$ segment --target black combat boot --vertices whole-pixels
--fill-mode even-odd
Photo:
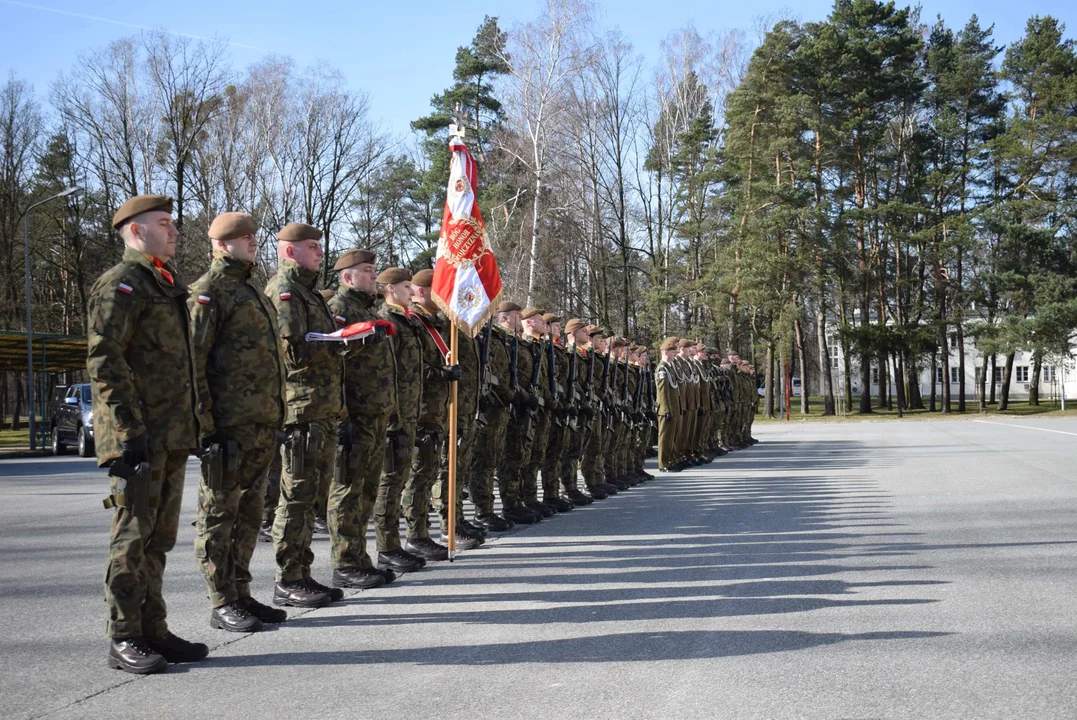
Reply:
[[[108,657],[108,663],[109,667],[136,674],[150,674],[157,673],[167,670],[168,662],[163,656],[151,648],[145,638],[139,637],[118,639],[111,639]]]
[[[263,604],[253,598],[248,596],[240,599],[248,611],[264,623],[269,624],[276,624],[281,623],[287,620],[287,612],[283,610],[271,607]]]
[[[328,594],[332,603],[344,599],[344,591],[337,587],[330,587],[322,584],[312,578],[307,578],[306,582],[312,587],[317,590]]]
[[[357,588],[365,590],[383,586],[386,582],[385,577],[379,572],[371,568],[348,567],[334,569],[332,581],[333,585],[337,587]]]
[[[508,519],[493,513],[476,515],[475,522],[490,532],[504,532],[514,527],[515,523]]]
[[[529,509],[533,512],[541,515],[543,519],[551,517],[557,514],[557,510],[539,501],[525,503],[525,507]]]
[[[244,633],[260,631],[263,626],[262,621],[247,609],[246,605],[239,600],[213,609],[211,613],[210,626],[214,628],[234,632],[240,632]]]
[[[594,502],[593,498],[574,488],[567,491],[565,494],[569,501],[576,506],[583,506],[591,504]]]
[[[332,601],[330,594],[314,587],[304,580],[276,584],[272,601],[274,605],[313,608],[323,607]]]
[[[200,661],[206,657],[209,651],[208,646],[202,643],[193,643],[182,639],[169,632],[159,637],[152,637],[147,639],[149,646],[156,652],[162,656],[170,663],[174,664]]]
[[[460,520],[457,524],[457,531],[462,533],[468,537],[485,541],[487,534],[486,529],[476,525],[466,520]]]
[[[404,546],[404,551],[410,554],[429,561],[443,561],[448,559],[448,551],[446,547],[438,543],[427,537],[428,538],[408,539]]]
[[[379,569],[388,569],[398,573],[414,572],[420,569],[424,566],[414,557],[400,549],[396,549],[383,553],[378,553],[377,562]]]
[[[468,550],[480,547],[484,544],[484,540],[481,538],[472,537],[465,534],[458,529],[455,536],[455,550]],[[443,542],[448,542],[443,534]]]
[[[596,485],[588,488],[588,491],[592,500],[603,500],[608,498],[610,494],[607,491],[605,487],[601,485]]]
[[[540,522],[542,518],[541,514],[536,514],[527,508],[522,506],[509,508],[503,511],[506,519],[518,524],[532,524]]]

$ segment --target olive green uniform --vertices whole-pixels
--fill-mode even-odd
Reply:
[[[522,490],[523,471],[530,459],[536,429],[532,412],[527,408],[533,396],[536,402],[538,397],[530,385],[539,343],[519,337],[517,355],[516,398],[510,409],[503,450],[496,473],[499,494],[505,510],[523,505]]]
[[[487,398],[480,398],[480,404],[486,406],[481,412],[487,423],[477,426],[469,471],[469,489],[471,500],[476,505],[476,515],[492,514],[494,510],[493,480],[504,449],[511,406],[515,397],[510,378],[510,352],[511,334],[495,324],[490,335],[488,371],[498,378],[498,383],[491,387]]]
[[[402,497],[403,512],[407,527],[407,539],[412,540],[429,538],[429,514],[432,490],[441,469],[441,458],[447,437],[448,405],[451,383],[444,377],[445,357],[425,323],[417,330],[422,346],[423,361],[422,389],[415,444],[416,450],[411,473],[405,485]],[[420,306],[412,304],[413,320],[428,323],[448,353],[449,321],[440,314],[430,313]]]
[[[199,490],[194,553],[205,578],[211,606],[216,607],[250,596],[250,564],[263,511],[267,472],[277,449],[276,435],[283,420],[284,365],[281,359],[276,310],[252,280],[253,263],[218,253],[206,274],[192,284],[188,307],[199,394],[198,411],[203,438],[217,435],[226,440],[219,455],[207,454],[204,459]]]
[[[110,613],[106,634],[117,639],[141,636],[162,637],[168,633],[162,589],[166,555],[175,545],[188,453],[198,445],[199,429],[196,416],[195,375],[188,333],[187,290],[168,263],[163,268],[175,278],[170,284],[144,255],[128,247],[121,262],[104,273],[89,292],[87,328],[87,369],[92,388],[98,463],[103,467],[122,457],[122,443],[147,435],[151,470],[149,481],[112,478],[110,503],[118,507],[112,519],[105,596]]]
[[[533,414],[532,423],[534,431],[530,456],[521,473],[521,499],[525,504],[536,503],[539,499],[538,475],[545,458],[554,419],[552,412],[556,401],[555,394],[551,394],[549,353],[551,345],[546,341],[525,335],[529,347],[532,352],[533,363],[537,363],[539,367],[533,393],[537,396],[540,406]]]
[[[562,458],[566,454],[569,437],[568,390],[568,373],[571,354],[560,342],[551,341],[553,348],[553,374],[555,379],[554,394],[548,407],[551,418],[551,422],[545,451],[540,461],[541,479],[544,500],[552,500],[560,498],[560,483]],[[579,363],[577,359],[577,373]]]
[[[336,427],[344,412],[343,391],[343,364],[338,343],[307,341],[308,332],[332,333],[337,327],[323,297],[314,290],[319,272],[305,268],[291,260],[283,259],[265,289],[265,294],[276,309],[286,375],[285,390],[285,431],[287,438],[283,451],[280,493],[273,529],[278,583],[291,583],[310,578],[310,568],[314,557],[311,547],[315,509],[319,494],[327,495],[334,468]]]

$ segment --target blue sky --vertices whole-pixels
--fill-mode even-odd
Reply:
[[[42,98],[59,72],[76,64],[79,53],[150,27],[199,36],[220,36],[232,42],[232,63],[241,68],[270,53],[292,56],[301,67],[322,59],[341,69],[351,85],[363,88],[371,95],[373,115],[395,133],[406,133],[409,121],[429,111],[429,97],[449,85],[456,47],[468,43],[485,15],[499,16],[503,28],[536,15],[539,5],[535,1],[455,0],[436,2],[421,0],[326,2],[318,0],[191,0],[163,2],[152,0],[0,0],[0,71],[5,79],[10,70],[31,82]],[[658,59],[661,40],[670,32],[693,21],[702,34],[711,29],[752,28],[754,17],[791,7],[802,20],[824,19],[832,5],[827,0],[726,2],[699,0],[662,0],[656,3],[639,0],[608,0],[598,4],[601,25],[619,28],[650,64]],[[999,43],[1011,42],[1022,34],[1028,16],[1049,13],[1066,23],[1068,38],[1077,34],[1077,4],[1071,0],[1027,0],[1018,3],[999,0],[924,0],[923,19],[932,21],[938,13],[952,26],[960,28],[974,11],[985,26],[994,22]]]

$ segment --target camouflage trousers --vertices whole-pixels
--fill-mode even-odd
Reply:
[[[194,548],[196,559],[206,580],[208,596],[213,608],[250,596],[250,561],[256,545],[259,526],[262,519],[267,472],[277,450],[276,427],[265,425],[247,425],[219,429],[238,446],[238,462],[234,476],[224,475],[218,487],[211,487],[211,481],[203,471],[199,487]]]
[[[276,511],[272,535],[277,568],[277,583],[288,583],[310,578],[314,555],[311,547],[316,505],[320,486],[333,476],[336,442],[336,421],[326,419],[311,422],[303,426],[307,440],[305,447],[291,439],[282,447],[282,468],[279,500]],[[285,431],[290,435],[300,426],[287,426]]]
[[[166,605],[162,593],[166,554],[175,546],[188,454],[188,450],[152,452],[150,487],[146,489],[149,499],[148,517],[134,517],[129,501],[119,504],[112,518],[108,563],[105,578],[105,600],[109,608],[109,619],[106,630],[108,637],[121,639],[140,636],[159,637],[168,633]],[[118,491],[117,482],[114,478],[112,491],[115,498]]]
[[[534,430],[535,420],[527,429],[526,412],[521,411],[517,418],[510,418],[506,431],[504,447],[496,474],[498,489],[502,504],[505,509],[520,507],[523,503],[522,487],[523,481],[523,472],[530,460],[535,434]]]
[[[338,457],[330,488],[327,505],[327,521],[330,537],[331,559],[333,568],[371,568],[373,563],[366,546],[366,535],[374,509],[383,468],[388,414],[383,414],[356,418],[353,424],[355,429],[354,452],[357,457],[352,463]]]
[[[492,514],[494,509],[493,479],[504,448],[509,417],[508,408],[495,407],[486,411],[487,425],[476,430],[476,436],[468,474],[469,490],[472,501],[475,505],[477,515]]]
[[[544,408],[540,408],[533,418],[534,435],[532,443],[530,456],[521,473],[521,499],[525,504],[539,501],[538,484],[539,472],[545,459],[548,442],[553,429],[553,415]]]
[[[602,412],[596,412],[589,435],[586,439],[580,457],[580,469],[584,478],[585,485],[589,488],[603,484],[605,479],[605,454],[607,449],[608,435],[604,427],[605,423]]]
[[[605,453],[606,458],[604,468],[605,476],[607,480],[621,477],[626,474],[626,457],[628,424],[624,421],[616,418],[613,430],[608,440],[608,446]]]
[[[385,467],[380,479],[374,508],[374,522],[378,552],[385,553],[400,549],[400,528],[401,506],[404,489],[411,475],[416,432],[416,423],[414,419],[409,419],[394,427],[389,431],[385,456]],[[394,442],[394,436],[400,439]]]
[[[559,498],[562,461],[567,452],[568,428],[566,419],[559,425],[556,420],[552,422],[544,455],[541,461],[541,482],[544,501]]]
[[[574,433],[571,429],[566,429],[565,451],[562,455],[559,462],[559,477],[561,485],[565,492],[578,491],[578,482],[580,459],[588,432],[584,421],[580,418],[577,422],[577,429]]]
[[[264,505],[262,525],[271,528],[274,521],[276,510],[280,495],[280,483],[282,468],[282,453],[277,445],[273,454],[273,458],[267,473],[265,486]]]
[[[464,484],[468,482],[470,464],[475,443],[476,428],[475,409],[462,404],[458,413],[457,427],[456,480],[455,515],[457,522],[464,518],[463,491]],[[435,507],[441,519],[442,536],[446,536],[448,524],[449,497],[448,476],[448,454],[446,441],[446,450],[441,459],[441,468],[432,493]]]
[[[406,522],[406,533],[409,540],[425,539],[429,537],[431,499],[433,489],[441,470],[441,457],[445,448],[446,438],[445,430],[440,424],[424,422],[419,424],[415,437],[415,451],[410,475],[404,486],[402,497],[403,514]]]

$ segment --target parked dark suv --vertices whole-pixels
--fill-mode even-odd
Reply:
[[[68,387],[65,395],[61,401],[57,403],[51,419],[52,449],[54,456],[65,453],[69,442],[77,444],[79,457],[93,457],[95,453],[92,397],[90,385],[86,382]]]

